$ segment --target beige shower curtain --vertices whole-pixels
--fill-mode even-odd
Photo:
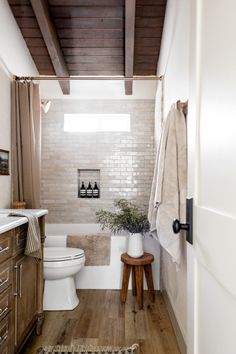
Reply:
[[[11,128],[12,134],[12,148],[11,152],[12,156],[12,173],[13,195],[13,201],[27,202],[26,203],[27,208],[40,208],[40,173],[41,151],[41,119],[40,102],[39,85],[29,81],[22,82],[14,81],[12,84],[12,124]]]

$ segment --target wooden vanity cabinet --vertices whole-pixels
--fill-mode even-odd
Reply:
[[[28,224],[24,224],[18,227],[0,235],[0,353],[9,354],[19,353],[31,333],[35,329],[37,334],[40,334],[43,321],[43,262],[35,260],[35,258],[24,255],[24,249],[26,240]],[[39,218],[42,247],[44,240],[44,217]],[[1,254],[1,242],[4,242],[4,248],[9,247]]]
[[[14,262],[14,271],[15,269],[14,284],[15,288],[14,297],[15,316],[14,321],[15,326],[15,331],[14,342],[15,348],[18,348],[23,342],[33,325],[37,320],[38,309],[37,308],[37,264],[34,258],[27,256],[17,256]]]
[[[13,339],[13,320],[12,316],[13,312],[13,291],[12,287],[13,283],[13,263],[12,259],[13,251],[12,242],[13,240],[11,231],[10,231],[0,235],[0,353],[8,354],[13,352],[12,337]]]

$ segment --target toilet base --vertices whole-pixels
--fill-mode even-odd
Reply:
[[[55,280],[45,280],[44,292],[43,307],[44,311],[55,311],[68,310],[72,310],[79,305],[79,301],[78,297],[76,293],[74,278],[72,277],[67,277],[67,278]]]

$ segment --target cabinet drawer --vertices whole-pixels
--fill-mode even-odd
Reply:
[[[12,308],[12,287],[10,286],[9,288],[4,291],[4,292],[0,294],[0,322],[9,312]]]
[[[0,265],[0,295],[7,287],[12,284],[13,276],[12,260],[9,260]]]
[[[11,330],[11,311],[0,323],[0,353],[12,354],[11,345],[11,335],[12,337]]]
[[[10,231],[9,231],[0,235],[0,263],[4,262],[6,260],[12,256],[13,251],[12,246],[12,242],[13,234],[12,230]]]
[[[14,230],[15,234],[13,238],[14,240],[14,245],[13,250],[14,254],[18,254],[23,252],[25,248],[27,236],[28,224],[27,222],[26,224],[24,224],[19,227],[18,227]]]

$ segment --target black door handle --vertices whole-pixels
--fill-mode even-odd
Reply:
[[[189,225],[188,223],[184,224],[181,224],[179,220],[177,219],[176,218],[173,222],[172,226],[173,232],[177,234],[178,233],[182,230],[189,231]]]
[[[181,222],[177,219],[174,220],[172,224],[172,226],[173,232],[177,234],[178,233],[182,230],[186,231],[186,241],[190,243],[191,244],[193,244],[193,198],[188,198],[186,202],[186,221],[188,221],[184,224],[180,223]]]

